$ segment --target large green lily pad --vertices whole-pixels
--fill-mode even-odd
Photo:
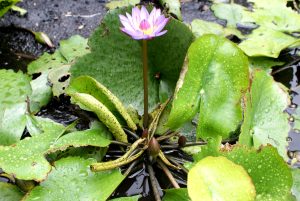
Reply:
[[[208,156],[200,161],[189,171],[187,184],[188,188],[188,193],[192,200],[202,201],[209,201],[220,200],[229,201],[233,200],[238,201],[254,201],[256,194],[255,188],[253,184],[251,179],[245,169],[241,166],[236,164],[224,157],[214,157]]]
[[[125,12],[131,12],[129,7],[111,11],[105,16],[100,26],[90,38],[89,43],[92,52],[80,58],[76,64],[71,67],[71,73],[73,78],[83,75],[88,75],[94,78],[105,86],[123,102],[127,106],[131,105],[142,114],[143,108],[143,92],[141,46],[141,41],[137,41],[132,39],[128,36],[120,31],[120,27],[119,14],[125,14]],[[159,83],[164,80],[171,92],[174,88],[177,80],[184,60],[185,54],[189,46],[193,39],[193,35],[186,25],[172,18],[171,18],[165,29],[169,31],[164,35],[148,41],[149,69],[149,107],[151,111],[159,101]],[[154,78],[159,72],[160,78]]]
[[[264,71],[254,71],[252,83],[249,93],[247,93],[246,98],[244,120],[241,128],[241,132],[239,142],[246,145],[258,148],[262,145],[271,144],[278,149],[278,151],[282,157],[286,158],[286,148],[288,144],[286,140],[290,127],[288,121],[288,114],[284,112],[285,109],[290,103],[288,92],[284,86],[274,81],[273,78]]]
[[[45,201],[62,200],[66,201],[81,200],[106,201],[109,197],[125,177],[121,174],[119,170],[117,169],[110,171],[104,171],[96,173],[90,171],[90,165],[96,161],[93,159],[88,159],[88,160],[77,157],[68,157],[55,162],[55,168],[48,176],[47,180],[43,182],[32,190],[26,196],[23,200],[26,201],[41,200]]]
[[[188,192],[186,188],[182,188],[178,189],[169,189],[165,190],[166,193],[163,198],[163,201],[173,201],[177,200],[184,201],[189,201],[191,200],[188,195]]]
[[[169,119],[167,125],[173,128],[178,128],[185,122],[192,119],[200,109],[199,119],[197,131],[197,136],[202,138],[215,137],[219,135],[226,139],[235,130],[242,119],[241,98],[247,89],[249,80],[249,66],[247,58],[237,46],[228,40],[222,37],[214,35],[204,35],[195,41],[189,48],[186,61],[186,65],[178,82]]]

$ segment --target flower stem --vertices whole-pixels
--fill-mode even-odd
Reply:
[[[142,46],[143,58],[143,72],[144,96],[144,118],[143,123],[144,129],[148,128],[148,62],[147,45],[147,40],[142,40],[143,48]]]

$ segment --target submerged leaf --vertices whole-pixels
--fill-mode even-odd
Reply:
[[[178,82],[174,98],[171,113],[167,125],[173,128],[178,128],[185,122],[192,119],[200,109],[199,121],[197,131],[197,137],[202,138],[215,137],[219,135],[226,139],[230,134],[235,131],[242,118],[241,99],[248,86],[249,78],[249,67],[247,58],[237,46],[225,38],[214,35],[204,35],[195,41],[189,49],[186,61],[186,65]]]
[[[288,93],[284,86],[274,81],[273,78],[264,71],[254,71],[252,83],[249,93],[247,93],[245,107],[244,121],[241,128],[241,132],[239,141],[241,144],[245,144],[249,146],[253,146],[257,148],[262,145],[270,144],[277,148],[280,155],[285,158],[287,157],[286,148],[288,144],[286,140],[290,127],[288,121],[288,114],[284,112],[285,108],[289,105],[290,101]]]
[[[93,159],[88,159],[88,160],[77,157],[68,157],[55,162],[55,167],[48,176],[47,180],[43,182],[38,186],[34,188],[31,192],[29,192],[23,200],[26,201],[32,201],[37,199],[46,201],[59,200],[64,200],[68,201],[77,200],[92,200],[103,201],[107,200],[124,178],[118,169],[111,171],[104,171],[96,173],[91,172],[89,166],[96,161]]]
[[[205,158],[200,161],[189,171],[187,184],[188,188],[188,193],[192,200],[202,201],[209,201],[220,200],[229,201],[233,200],[238,201],[254,201],[255,199],[256,191],[251,179],[243,167],[234,163],[226,158],[221,156],[217,157],[212,157],[210,156]]]

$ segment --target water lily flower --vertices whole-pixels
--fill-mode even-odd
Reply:
[[[134,7],[132,10],[132,15],[126,13],[127,18],[123,15],[119,15],[120,20],[123,26],[121,29],[122,31],[130,36],[134,39],[139,40],[143,39],[144,40],[151,39],[155,37],[160,36],[166,33],[168,31],[163,29],[169,20],[169,18],[167,18],[162,14],[160,9],[153,8],[153,9],[149,15],[149,13],[145,7],[146,6],[141,6],[140,10],[139,7]]]

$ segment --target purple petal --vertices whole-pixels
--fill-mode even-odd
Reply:
[[[119,15],[120,21],[124,27],[124,28],[129,30],[133,32],[135,31],[134,27],[132,25],[129,21],[128,18],[124,17],[126,16]]]
[[[140,12],[141,19],[140,17],[141,20],[146,19],[147,19],[149,18],[149,14],[146,8],[144,7],[146,6],[142,6],[141,9],[141,14]]]
[[[121,28],[121,32],[122,31],[132,37],[141,35],[143,33],[137,32],[133,32],[127,29],[123,28]]]
[[[169,20],[169,18],[165,18],[164,21],[163,21],[159,24],[157,26],[155,30],[153,31],[157,32],[160,32],[165,26],[168,22]]]
[[[159,36],[163,35],[168,32],[166,31],[168,30],[164,30],[164,31],[157,33],[155,33],[156,38],[158,36]]]

